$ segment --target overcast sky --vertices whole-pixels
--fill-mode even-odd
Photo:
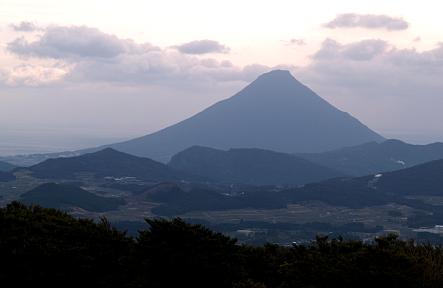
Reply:
[[[18,0],[0,0],[0,154],[73,149],[147,134],[192,115],[211,104],[232,95],[260,74],[275,68],[289,69],[294,76],[337,107],[352,114],[373,129],[384,135],[418,143],[443,140],[443,36],[441,29],[443,22],[441,1],[382,1],[378,0],[364,1],[278,1],[170,1]]]

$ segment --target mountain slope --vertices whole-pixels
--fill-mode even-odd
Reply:
[[[36,204],[50,208],[63,208],[77,207],[91,211],[102,212],[117,209],[119,205],[125,204],[122,199],[115,198],[101,197],[75,186],[51,183],[45,183],[25,193],[21,197],[21,201],[31,204]]]
[[[0,161],[0,171],[7,172],[12,171],[15,167],[16,169],[16,166],[7,162]]]
[[[290,153],[299,152],[317,152],[335,149],[346,146],[356,145],[372,141],[382,141],[383,137],[374,132],[350,115],[337,109],[324,100],[307,87],[296,80],[288,71],[276,70],[259,76],[256,80],[231,98],[219,102],[190,118],[152,134],[121,143],[109,145],[113,148],[127,153],[151,158],[160,161],[167,162],[171,156],[185,149],[195,145],[206,146],[220,149],[239,148],[258,148]]]
[[[322,153],[310,153],[298,154],[296,155],[323,166],[340,171],[347,175],[357,176],[361,176],[374,173],[397,170],[410,167],[434,160],[443,159],[443,143],[436,143],[425,145],[413,145],[397,140],[388,140],[381,143],[371,142],[356,146],[339,149]]]
[[[110,148],[105,149],[94,153],[85,154],[80,156],[64,158],[49,159],[43,162],[25,169],[32,171],[34,176],[39,178],[60,179],[72,179],[81,174],[88,173],[98,177],[135,177],[141,180],[152,181],[159,181],[178,180],[181,174],[174,171],[165,165],[147,158],[142,158],[138,157],[114,150]]]
[[[255,185],[299,185],[311,182],[319,181],[345,175],[331,169],[323,167],[292,155],[288,154],[252,148],[253,149],[232,149],[224,151],[206,147],[194,146],[179,153],[173,156],[168,165],[174,169],[184,171],[190,174],[203,176],[219,182],[230,183],[239,183]]]

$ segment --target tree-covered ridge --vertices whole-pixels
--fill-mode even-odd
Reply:
[[[23,170],[28,170],[32,172],[34,176],[38,178],[59,179],[74,179],[82,174],[90,174],[97,178],[112,177],[133,177],[148,181],[164,181],[181,179],[185,176],[178,172],[173,170],[165,165],[147,158],[138,157],[117,151],[110,148],[107,148],[100,151],[72,157],[62,157],[53,159],[49,159],[45,161],[27,168],[23,168]]]
[[[441,287],[443,283],[443,248],[402,241],[393,235],[375,239],[374,243],[367,244],[357,241],[319,237],[309,245],[295,245],[288,247],[269,244],[262,246],[239,245],[236,240],[210,230],[200,225],[192,225],[180,220],[148,219],[149,228],[141,231],[135,239],[111,227],[107,220],[103,219],[99,223],[85,219],[78,219],[57,210],[25,205],[15,202],[0,210],[0,283],[6,287],[44,286],[73,287],[376,287]]]
[[[253,148],[242,148],[230,149],[226,151],[207,147],[197,146],[193,146],[173,156],[168,165],[173,168],[193,174],[202,176],[217,182],[228,183],[238,183],[254,185],[283,185],[296,186],[312,182],[316,182],[332,178],[341,177],[346,175],[331,168],[327,168],[291,154],[281,153],[268,150]]]
[[[78,207],[90,211],[103,212],[117,209],[119,205],[122,205],[126,202],[122,199],[113,197],[104,197],[98,196],[74,185],[50,183],[45,183],[21,195],[21,201],[28,204],[37,204],[48,208],[67,209],[73,207]]]

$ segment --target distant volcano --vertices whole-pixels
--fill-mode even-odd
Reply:
[[[371,130],[349,114],[339,110],[324,100],[311,90],[295,79],[288,71],[280,70],[275,70],[262,75],[238,93],[230,98],[219,102],[199,113],[183,121],[159,131],[142,137],[108,146],[121,151],[165,162],[169,160],[171,156],[191,146],[198,145],[222,149],[239,148],[258,148],[290,153],[301,152],[318,152],[356,145],[372,141],[384,141],[383,137]]]

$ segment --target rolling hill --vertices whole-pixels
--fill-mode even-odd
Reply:
[[[121,199],[117,198],[101,197],[75,186],[62,184],[49,183],[45,183],[25,193],[21,197],[21,201],[30,204],[37,204],[44,207],[53,208],[65,209],[74,207],[78,207],[87,210],[97,212],[102,212],[117,209],[119,205],[123,205],[125,202]]]
[[[256,185],[299,185],[311,182],[315,182],[335,177],[344,176],[344,174],[322,166],[313,163],[301,158],[288,154],[259,149],[232,149],[225,151],[206,147],[194,146],[173,156],[168,165],[174,169],[184,171],[190,174],[202,176],[217,182],[228,183],[226,184],[237,183]]]
[[[423,202],[422,197],[436,196],[443,197],[443,160],[438,160],[396,171],[351,178],[347,177],[336,178],[308,184],[295,188],[280,190],[262,188],[229,195],[206,189],[192,189],[185,191],[176,186],[164,185],[147,192],[149,199],[162,203],[152,211],[160,215],[176,215],[190,211],[207,210],[224,210],[248,208],[274,209],[282,208],[291,203],[322,202],[333,206],[346,207],[357,209],[393,203],[406,206],[423,211],[424,216],[415,217],[422,223],[436,225],[443,222],[443,208],[440,204],[434,205],[428,202]],[[411,221],[418,222],[414,217]]]
[[[33,175],[38,178],[57,179],[75,179],[78,175],[85,174],[90,174],[97,178],[110,177],[135,177],[140,180],[156,182],[160,181],[179,180],[183,174],[175,171],[163,164],[147,158],[138,157],[114,150],[109,148],[97,152],[85,154],[80,156],[63,158],[50,159],[38,164],[24,169],[32,171]]]
[[[411,200],[410,196],[443,196],[443,160],[436,160],[412,167],[391,172],[368,175],[361,177],[332,179],[316,183],[308,184],[301,188],[291,190],[288,197],[295,201],[313,200],[318,201],[322,201],[332,205],[354,207],[361,207],[385,204],[392,202],[403,204],[420,208],[430,209],[432,205],[426,205],[420,201],[415,201]]]

